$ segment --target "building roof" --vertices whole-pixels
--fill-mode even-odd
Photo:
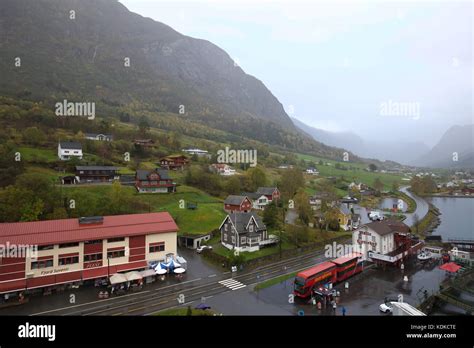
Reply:
[[[139,180],[148,180],[148,175],[153,172],[157,172],[160,177],[160,179],[162,179],[166,180],[171,179],[168,174],[168,170],[158,168],[154,170],[136,170],[136,175]]]
[[[103,217],[103,223],[99,224],[86,224],[80,225],[78,218],[56,220],[12,223],[4,223],[0,224],[0,244],[4,245],[8,242],[12,244],[46,245],[55,244],[77,242],[89,240],[104,239],[116,237],[172,232],[178,231],[178,227],[172,217],[168,212],[161,212],[157,213],[133,214],[110,216]]]
[[[352,214],[351,210],[348,208],[346,204],[340,204],[338,207],[342,214],[343,213],[344,215],[348,215]]]
[[[241,196],[246,196],[253,200],[259,199],[263,194],[261,194],[254,192],[243,192],[242,191]]]
[[[75,166],[76,170],[113,170],[115,171],[120,169],[119,167],[111,166]]]
[[[371,229],[381,236],[386,235],[397,232],[408,232],[409,228],[409,227],[402,222],[397,221],[389,219],[386,220],[378,221],[371,222],[361,227],[362,229],[365,226]],[[359,227],[359,229],[357,231],[361,229]]]
[[[184,155],[180,154],[175,154],[171,155],[168,155],[161,158],[160,157],[160,161],[162,160],[169,159],[173,159],[182,158],[186,160],[188,159],[188,157]]]
[[[275,187],[260,187],[257,189],[257,193],[265,195],[272,195],[275,190],[277,190],[277,188]]]
[[[82,146],[81,143],[77,142],[67,141],[60,141],[59,144],[62,149],[71,149],[82,150]]]
[[[97,133],[85,133],[85,136],[88,137],[96,137],[100,135],[104,136],[108,138],[112,138],[113,136],[111,134]]]
[[[246,232],[245,231],[245,229],[249,222],[252,217],[255,219],[258,226],[258,229],[261,230],[266,229],[266,227],[259,216],[256,213],[252,212],[242,213],[244,212],[240,212],[238,213],[232,213],[228,215],[230,218],[238,233]]]
[[[230,195],[225,199],[224,204],[235,205],[241,205],[243,201],[247,198],[246,196]]]

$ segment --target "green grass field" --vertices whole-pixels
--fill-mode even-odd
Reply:
[[[26,147],[19,147],[17,150],[21,155],[22,160],[29,162],[35,162],[50,163],[59,160],[57,156],[57,150]]]
[[[180,229],[179,234],[202,234],[207,233],[219,227],[226,214],[223,210],[223,202],[217,198],[213,197],[198,189],[187,186],[179,186],[176,193],[166,194],[139,194],[134,187],[127,186],[123,186],[122,189],[130,193],[148,206],[152,212],[168,211],[174,218]],[[98,197],[102,197],[107,195],[111,189],[110,185],[92,185],[90,186],[63,186],[63,194],[79,191]],[[197,209],[193,210],[186,209],[186,203],[197,203]]]
[[[364,170],[367,166],[366,164],[329,160],[313,156],[302,154],[297,154],[298,158],[314,162],[320,173],[320,176],[325,177],[331,176],[338,177],[344,176],[345,179],[349,182],[355,181],[356,182],[361,182],[372,187],[376,178],[379,178],[384,185],[384,190],[390,190],[394,181],[400,183],[403,176],[401,175],[382,173],[375,173]],[[347,168],[351,166],[358,169],[356,170],[343,170],[335,168],[336,162]],[[321,159],[325,163],[322,165],[317,164]],[[326,165],[326,163],[331,163],[331,165]]]

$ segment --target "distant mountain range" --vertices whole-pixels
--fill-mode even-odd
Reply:
[[[302,130],[306,133],[310,135],[316,140],[328,145],[346,149],[359,156],[367,158],[372,158],[380,160],[389,160],[404,164],[410,164],[424,154],[429,151],[429,147],[422,143],[413,142],[409,143],[403,142],[399,143],[394,141],[385,143],[377,142],[368,139],[364,139],[352,132],[332,132],[312,127],[292,117],[292,120],[296,127]]]
[[[449,128],[434,147],[418,158],[419,159],[415,162],[420,166],[446,168],[474,168],[474,124],[461,126],[456,125]]]

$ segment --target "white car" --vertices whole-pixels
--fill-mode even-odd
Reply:
[[[201,246],[196,249],[197,253],[201,253],[203,251],[207,249],[210,250],[212,250],[212,246],[202,245],[204,246]]]
[[[389,303],[383,303],[379,306],[379,310],[384,313],[392,313],[393,309],[393,306]]]

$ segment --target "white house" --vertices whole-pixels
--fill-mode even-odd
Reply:
[[[62,160],[68,160],[72,158],[73,157],[77,157],[78,159],[82,159],[83,157],[82,146],[80,143],[76,142],[70,142],[68,141],[64,142],[60,141],[58,145],[58,157]]]
[[[353,251],[361,253],[363,259],[368,259],[369,252],[373,252],[382,255],[386,255],[395,249],[395,242],[394,238],[396,231],[385,221],[376,221],[364,225],[353,231],[352,236]]]
[[[306,168],[306,173],[312,175],[319,175],[319,171],[315,168],[311,167],[307,169]]]
[[[89,140],[100,141],[111,141],[113,140],[113,136],[110,134],[103,134],[89,133],[85,133],[85,138]]]

